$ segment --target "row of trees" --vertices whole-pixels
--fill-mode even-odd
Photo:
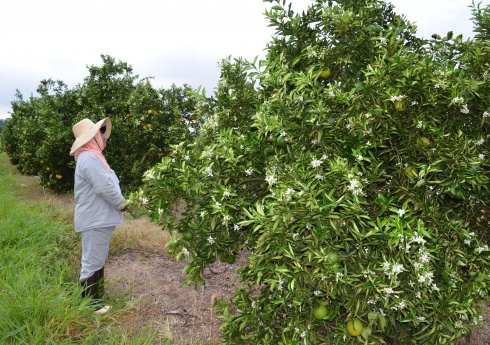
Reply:
[[[85,117],[95,122],[109,116],[113,124],[113,130],[108,147],[105,152],[112,167],[119,176],[122,184],[126,189],[135,188],[141,184],[141,177],[146,170],[160,160],[163,155],[168,154],[169,145],[192,139],[189,127],[193,126],[193,115],[196,91],[185,85],[181,87],[172,86],[168,89],[156,89],[152,87],[148,78],[139,79],[139,75],[133,74],[131,65],[102,54],[102,66],[88,66],[88,75],[82,83],[71,89],[61,81],[45,80],[41,81],[37,90],[38,96],[24,100],[23,95],[17,92],[16,98],[12,103],[12,114],[5,127],[2,137],[2,147],[8,154],[12,162],[23,174],[38,175],[44,187],[59,192],[72,191],[75,161],[68,154],[74,139],[71,126]]]
[[[220,303],[224,343],[231,344],[388,344],[449,344],[471,331],[480,318],[479,302],[486,299],[490,288],[488,235],[489,209],[490,27],[490,9],[472,5],[476,39],[466,40],[451,33],[424,41],[416,36],[416,28],[394,12],[390,4],[375,0],[315,0],[303,14],[294,13],[285,1],[275,0],[267,15],[277,34],[269,44],[267,58],[259,63],[223,59],[222,73],[212,109],[196,109],[196,116],[204,122],[195,142],[182,142],[146,174],[143,189],[133,195],[133,202],[147,205],[154,220],[177,233],[169,246],[177,258],[190,258],[186,269],[189,283],[202,284],[204,268],[217,260],[230,264],[245,252],[248,260],[241,272],[242,285],[230,303]],[[184,199],[186,211],[177,219],[173,205]]]
[[[177,259],[187,258],[188,283],[204,284],[204,269],[214,261],[233,263],[240,254],[248,257],[241,271],[242,284],[231,301],[219,303],[224,344],[382,344],[386,343],[445,344],[466,335],[480,320],[479,302],[486,299],[490,288],[488,235],[489,212],[490,8],[472,5],[476,39],[466,40],[451,33],[424,41],[416,36],[416,28],[394,12],[390,4],[376,0],[315,0],[303,14],[294,13],[284,0],[268,0],[273,6],[266,14],[276,32],[263,62],[227,58],[221,62],[221,78],[212,99],[188,89],[153,90],[145,80],[137,82],[129,67],[104,56],[104,67],[92,67],[82,86],[69,91],[62,83],[42,82],[41,97],[24,102],[19,94],[3,136],[6,150],[23,171],[42,175],[45,156],[60,164],[52,167],[70,173],[74,163],[64,160],[73,139],[69,130],[78,119],[112,117],[115,128],[107,155],[126,185],[135,185],[146,168],[142,188],[131,195],[133,203],[149,209],[152,219],[174,233],[168,246]],[[195,140],[190,140],[189,122],[196,124]],[[174,214],[176,202],[185,206],[183,214]],[[51,173],[49,186],[56,188],[57,177]]]

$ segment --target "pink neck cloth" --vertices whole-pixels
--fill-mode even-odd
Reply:
[[[78,160],[78,157],[80,153],[84,151],[88,151],[92,152],[97,155],[97,156],[107,168],[109,171],[113,171],[112,170],[106,160],[102,153],[102,151],[105,147],[104,146],[103,139],[101,134],[99,130],[94,138],[93,138],[81,147],[75,151],[74,156],[75,160]]]

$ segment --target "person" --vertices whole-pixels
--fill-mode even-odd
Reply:
[[[76,123],[73,127],[74,141],[70,151],[76,162],[74,189],[75,208],[74,217],[75,232],[80,232],[82,247],[81,267],[79,281],[83,288],[81,297],[91,297],[96,308],[95,314],[105,314],[111,307],[102,304],[101,299],[103,293],[104,273],[104,266],[108,257],[110,240],[117,225],[123,224],[123,212],[127,211],[126,200],[121,192],[118,178],[106,160],[102,152],[106,147],[113,125],[108,117],[94,124],[90,119],[84,119]]]

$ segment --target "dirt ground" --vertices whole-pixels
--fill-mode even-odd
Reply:
[[[226,265],[215,266],[213,270],[206,270],[206,286],[196,289],[192,286],[181,287],[186,280],[182,272],[185,262],[176,262],[163,253],[148,253],[141,251],[132,251],[127,253],[111,257],[106,264],[106,274],[109,280],[108,288],[117,290],[121,292],[130,290],[128,304],[134,306],[135,315],[132,319],[133,325],[136,329],[145,326],[151,325],[159,330],[160,339],[166,338],[171,339],[180,344],[219,344],[220,333],[219,328],[220,321],[216,316],[213,302],[217,299],[230,299],[238,283],[234,273],[237,266],[231,265]]]

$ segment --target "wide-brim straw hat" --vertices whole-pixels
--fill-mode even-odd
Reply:
[[[78,149],[84,145],[94,137],[103,125],[107,126],[105,132],[102,136],[106,139],[109,139],[111,133],[112,125],[111,121],[108,117],[94,124],[92,121],[86,118],[80,121],[73,126],[73,133],[76,139],[73,144],[70,151],[70,155],[73,155]]]

